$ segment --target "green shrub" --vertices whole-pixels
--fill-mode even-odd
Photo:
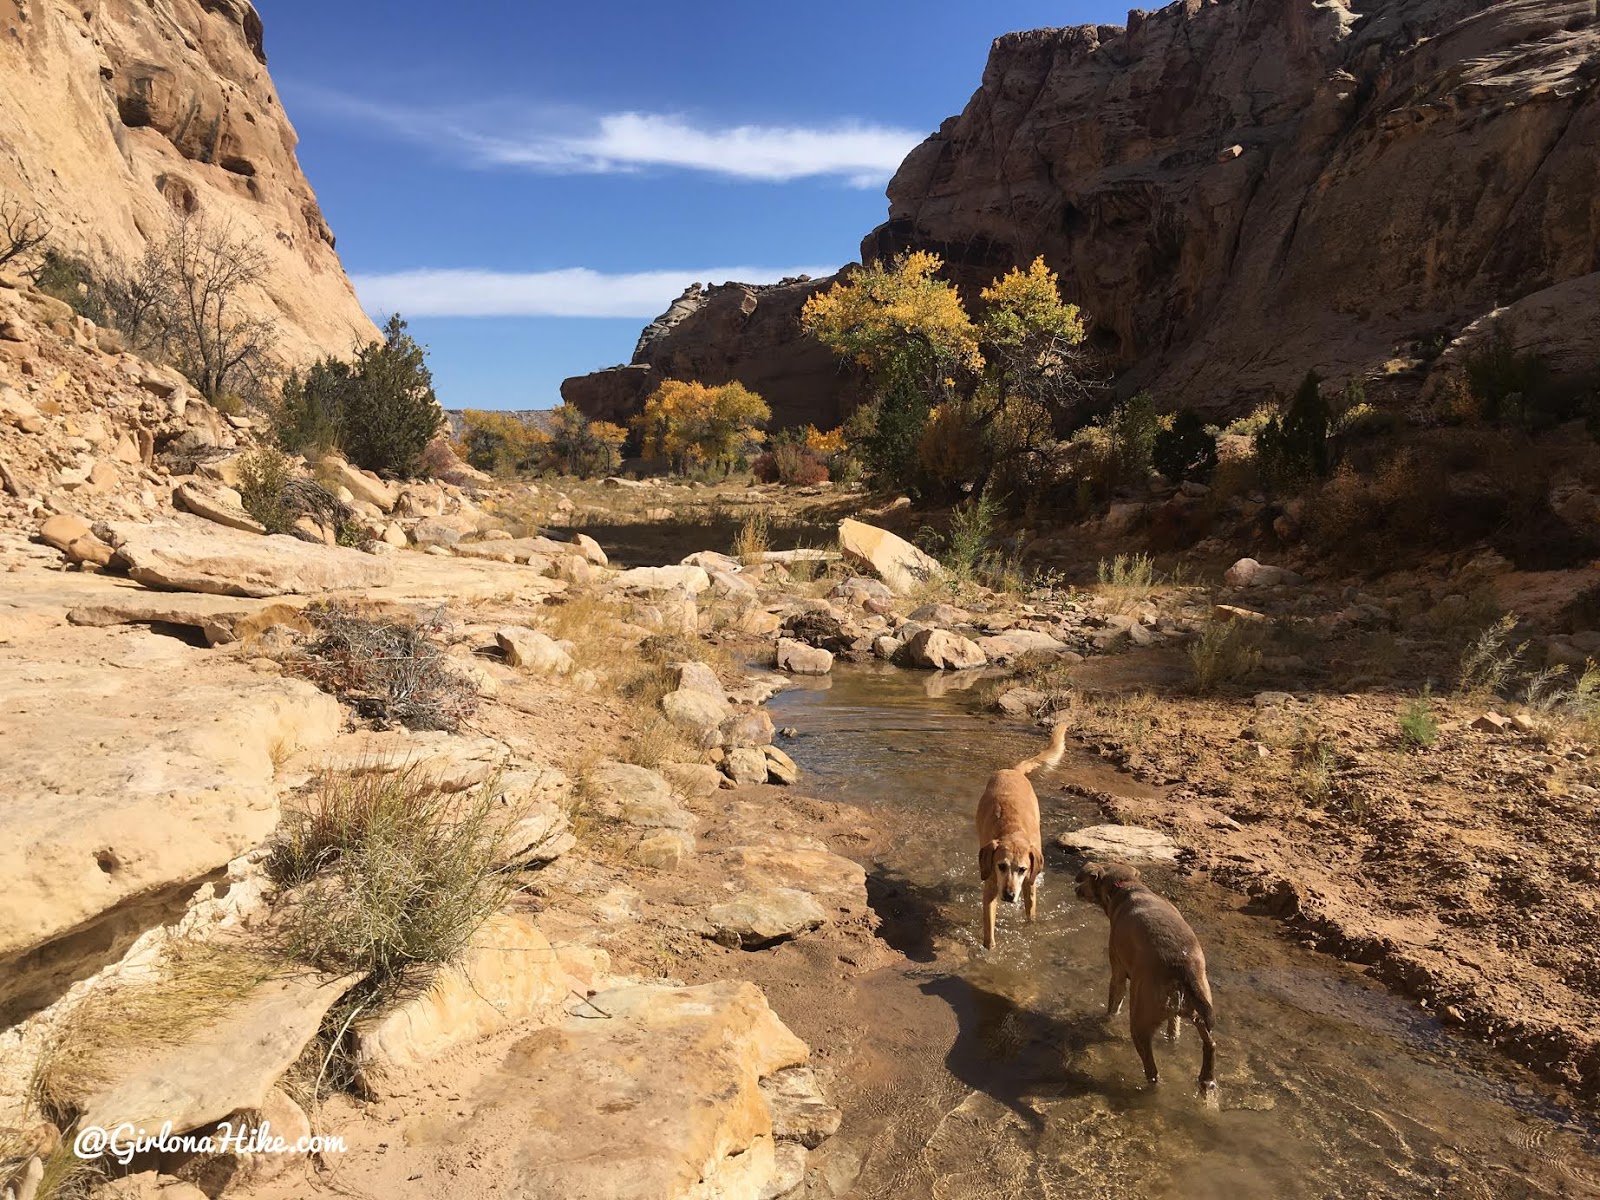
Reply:
[[[1430,747],[1436,742],[1439,734],[1439,725],[1433,713],[1430,689],[1424,689],[1423,693],[1404,707],[1399,718],[1399,726],[1402,739],[1408,746],[1421,748]]]
[[[286,379],[273,421],[279,442],[290,451],[313,454],[337,447],[357,466],[390,477],[412,477],[419,472],[427,445],[439,432],[444,418],[433,389],[424,349],[411,338],[402,319],[396,314],[384,326],[384,339],[361,348],[352,363],[327,357],[312,364],[303,377],[294,372]]]
[[[1117,482],[1124,484],[1136,483],[1144,479],[1152,468],[1156,443],[1160,430],[1160,420],[1155,411],[1154,400],[1150,392],[1142,391],[1131,397],[1116,408],[1107,424],[1110,435]]]
[[[1153,452],[1154,466],[1167,478],[1175,482],[1190,479],[1207,482],[1215,472],[1218,461],[1217,439],[1206,427],[1200,415],[1191,409],[1183,409],[1174,416],[1170,426],[1159,431],[1154,439]]]
[[[298,514],[290,504],[288,492],[296,477],[291,460],[281,451],[273,447],[262,447],[250,451],[241,457],[239,466],[240,478],[239,490],[245,511],[264,526],[269,534],[288,533],[293,527]]]
[[[1312,479],[1326,476],[1332,467],[1328,440],[1331,421],[1330,409],[1321,392],[1320,379],[1314,371],[1309,371],[1284,411],[1268,419],[1254,436],[1258,467],[1264,479],[1278,487],[1291,488],[1302,486]]]
[[[39,291],[67,304],[78,314],[98,324],[107,324],[108,316],[104,290],[90,264],[83,260],[52,248],[45,250],[42,262],[32,273],[35,286]]]

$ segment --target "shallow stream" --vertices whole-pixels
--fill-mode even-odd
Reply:
[[[1368,980],[1360,969],[1292,945],[1272,918],[1248,914],[1242,897],[1169,870],[1146,869],[1147,877],[1184,912],[1205,945],[1218,1014],[1218,1104],[1210,1110],[1194,1097],[1200,1046],[1189,1028],[1175,1047],[1156,1039],[1163,1084],[1147,1091],[1123,1018],[1104,1020],[1106,918],[1071,893],[1078,860],[1052,844],[1056,832],[1102,821],[1094,804],[1063,789],[1068,784],[1125,794],[1142,786],[1075,749],[1058,769],[1037,774],[1048,862],[1037,924],[1025,926],[1018,909],[1002,908],[998,947],[986,956],[977,945],[980,894],[972,811],[989,773],[1041,749],[1043,735],[972,713],[961,694],[929,695],[927,674],[841,666],[832,677],[786,692],[772,702],[774,720],[802,731],[786,747],[808,774],[808,791],[871,809],[896,834],[869,872],[869,890],[886,938],[910,960],[860,981],[863,1064],[834,1086],[846,1113],[842,1132],[813,1156],[815,1196],[925,1198],[1183,1197],[1188,1200],[1300,1197],[1600,1197],[1600,1122],[1554,1103],[1549,1089],[1478,1044],[1445,1032],[1430,1015]]]

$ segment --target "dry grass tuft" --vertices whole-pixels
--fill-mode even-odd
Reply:
[[[219,1019],[273,973],[276,964],[253,952],[212,943],[177,943],[169,950],[156,978],[110,983],[90,991],[64,1019],[31,1081],[31,1094],[41,1110],[63,1126],[71,1124],[76,1100],[88,1090],[110,1080],[117,1064],[156,1046],[180,1044],[197,1030]]]
[[[757,509],[747,514],[741,523],[731,549],[731,554],[747,567],[762,563],[764,554],[770,549],[769,540],[771,518],[768,509]]]
[[[1111,601],[1114,609],[1119,611],[1148,600],[1155,589],[1155,574],[1152,558],[1143,554],[1118,554],[1112,560],[1099,562],[1097,573],[1098,592]]]

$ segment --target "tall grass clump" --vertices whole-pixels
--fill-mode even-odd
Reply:
[[[289,889],[282,928],[283,946],[292,958],[327,971],[364,973],[376,984],[398,983],[413,967],[450,962],[464,951],[477,928],[509,899],[515,885],[500,865],[507,830],[492,785],[453,795],[441,791],[437,781],[411,766],[400,769],[324,773],[302,805],[287,812],[269,853],[268,870],[274,880]]]
[[[1518,620],[1515,614],[1509,612],[1476,634],[1461,656],[1457,679],[1457,690],[1463,697],[1482,700],[1501,693],[1509,684],[1518,670],[1527,649],[1528,642],[1513,643],[1511,639]]]
[[[1119,607],[1139,603],[1150,596],[1155,586],[1155,572],[1152,558],[1144,554],[1119,554],[1110,560],[1101,560],[1097,569],[1098,590],[1113,600]]]
[[[1400,734],[1406,746],[1412,748],[1428,748],[1436,743],[1439,733],[1439,726],[1433,711],[1430,687],[1426,689],[1402,709],[1399,719]]]
[[[1188,654],[1195,691],[1207,695],[1223,685],[1243,678],[1261,665],[1262,655],[1254,633],[1244,628],[1240,622],[1231,620],[1214,620],[1207,624],[1189,646]]]

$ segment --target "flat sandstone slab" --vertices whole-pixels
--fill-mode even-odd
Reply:
[[[18,965],[17,958],[73,932],[88,934],[102,915],[203,877],[270,835],[279,817],[274,761],[297,748],[324,744],[336,735],[343,720],[339,702],[303,682],[264,677],[169,638],[81,628],[63,642],[0,647],[0,785],[0,880],[0,1012],[23,986],[38,986],[40,963]]]
[[[392,581],[394,570],[387,559],[344,547],[314,545],[286,535],[263,537],[211,525],[173,523],[154,525],[115,523],[110,528],[119,559],[126,565],[130,577],[148,586],[179,591],[255,597],[313,593],[380,587]]]

